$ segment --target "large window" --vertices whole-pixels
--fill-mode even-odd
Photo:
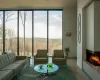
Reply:
[[[19,11],[19,55],[21,56],[25,55],[25,48],[24,50],[25,46],[25,33],[24,35],[25,29],[24,31],[25,27],[26,17],[26,11]]]
[[[34,11],[34,51],[36,54],[37,50],[42,49],[48,50],[47,49],[47,11]]]
[[[3,10],[5,11],[0,11],[0,55],[4,50],[10,52],[15,52],[17,54],[19,53],[20,56],[24,56],[22,55],[28,56],[32,56],[32,54],[37,53],[37,50],[43,49],[48,51],[49,54],[52,55],[54,50],[57,49],[62,49],[62,10],[32,10],[20,11],[22,10],[16,11],[7,11]]]
[[[32,55],[32,11],[19,11],[19,55],[23,55],[30,56]]]
[[[5,11],[5,50],[9,52],[13,52],[17,53],[17,11]]]
[[[49,18],[49,21],[48,19],[49,23],[49,54],[52,55],[54,49],[55,50],[60,49],[61,51],[62,47],[62,11],[49,11],[49,16],[48,14]]]
[[[0,11],[0,56],[3,51],[3,11]]]
[[[32,11],[27,11],[26,13],[26,17],[25,30],[25,53],[27,56],[31,56],[32,54]]]

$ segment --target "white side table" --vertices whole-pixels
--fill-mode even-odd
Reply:
[[[27,67],[31,66],[30,65],[30,62],[31,56],[28,56],[27,59]]]

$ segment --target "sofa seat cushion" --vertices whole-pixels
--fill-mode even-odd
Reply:
[[[44,62],[48,62],[48,59],[46,58],[37,58],[33,61],[38,62],[42,62],[40,63]]]
[[[65,60],[65,58],[54,58],[54,60]]]
[[[13,70],[6,70],[4,71],[0,71],[0,80],[9,80],[9,78],[13,76]]]
[[[15,75],[20,72],[20,71],[22,68],[22,64],[17,64],[13,63],[11,64],[6,67],[0,70],[13,70],[13,74]]]
[[[23,67],[26,63],[28,61],[26,59],[24,60],[19,60],[15,61],[15,64],[22,64]]]
[[[41,60],[42,59],[43,60],[48,58],[35,58]]]
[[[52,62],[59,62],[59,63],[67,61],[63,58],[56,58],[52,60],[54,61]]]

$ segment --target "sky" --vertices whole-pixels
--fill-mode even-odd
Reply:
[[[62,36],[62,11],[49,11],[49,17],[48,15],[49,19],[49,38],[58,38],[56,39],[60,38],[61,40]],[[34,37],[37,38],[47,38],[47,11],[34,11]],[[10,16],[8,21],[6,22],[5,26],[6,26],[5,28],[13,29],[15,32],[16,35],[17,33],[17,12],[15,11],[11,12],[13,13],[6,12],[6,16],[7,14]],[[26,17],[25,32],[25,37],[28,38],[32,38],[32,13],[31,11],[27,11]],[[19,19],[19,37],[23,37],[23,32],[24,34],[23,30],[23,27],[21,17]],[[23,11],[21,11],[22,17],[23,19]],[[0,25],[1,23],[1,18],[0,20]],[[7,20],[7,16],[6,17]]]

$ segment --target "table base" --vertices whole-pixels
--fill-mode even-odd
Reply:
[[[55,73],[43,73],[45,74],[40,74],[41,79],[44,80],[51,77],[51,76],[55,76],[57,74]]]

